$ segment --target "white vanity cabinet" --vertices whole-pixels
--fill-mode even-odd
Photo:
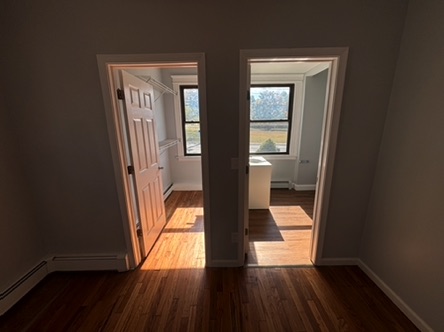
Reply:
[[[268,209],[270,205],[270,197],[271,175],[272,167],[271,163],[264,158],[259,156],[251,156],[249,160],[249,209]]]

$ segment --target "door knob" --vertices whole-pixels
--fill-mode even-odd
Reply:
[[[164,167],[160,166],[157,168],[160,170],[164,169]]]

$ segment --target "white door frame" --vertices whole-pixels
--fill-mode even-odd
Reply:
[[[324,117],[324,124],[318,172],[318,180],[316,186],[316,197],[314,205],[313,224],[310,255],[311,262],[316,265],[322,265],[322,256],[332,180],[337,139],[348,53],[348,48],[309,48],[240,50],[240,98],[239,169],[239,197],[244,197],[239,202],[239,234],[245,234],[245,225],[248,225],[248,175],[243,170],[248,167],[249,155],[249,113],[247,99],[247,95],[250,84],[249,69],[249,63],[253,61],[267,60],[286,61],[321,61],[330,62],[330,72],[327,90],[326,113]],[[244,251],[248,243],[244,243],[249,239],[243,236],[239,236],[240,243],[238,249],[239,264],[242,265],[245,256]]]
[[[204,223],[206,263],[210,265],[211,252],[210,239],[209,178],[207,113],[206,106],[205,53],[179,53],[177,54],[111,54],[97,55],[98,66],[101,84],[111,150],[118,196],[120,207],[129,266],[130,269],[136,268],[143,258],[140,253],[134,213],[131,185],[127,170],[128,163],[127,138],[125,134],[125,126],[119,114],[120,107],[116,94],[117,87],[112,73],[117,69],[158,67],[175,67],[187,65],[193,65],[197,67],[198,75],[200,116],[201,124],[201,147],[202,181],[204,197]]]

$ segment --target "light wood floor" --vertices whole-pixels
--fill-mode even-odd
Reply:
[[[250,237],[249,250],[246,263],[250,266],[308,266],[312,265],[310,258],[310,251],[313,210],[315,191],[304,191],[298,192],[293,190],[283,189],[272,189],[270,209],[258,210],[249,210],[249,223]]]
[[[170,220],[146,261],[136,270],[122,273],[112,272],[77,272],[53,273],[46,278],[6,314],[0,317],[0,331],[222,331],[418,331],[402,313],[358,267],[240,268],[204,268],[202,202],[201,192],[174,193],[167,201],[167,210]]]

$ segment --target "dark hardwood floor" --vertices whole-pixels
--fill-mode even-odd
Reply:
[[[104,272],[54,273],[46,278],[7,313],[0,318],[0,331],[418,331],[415,327],[401,312],[358,267],[258,268],[204,268],[202,197],[201,192],[174,192],[167,201],[167,213],[170,217],[168,224],[145,262],[136,270],[122,273]]]

